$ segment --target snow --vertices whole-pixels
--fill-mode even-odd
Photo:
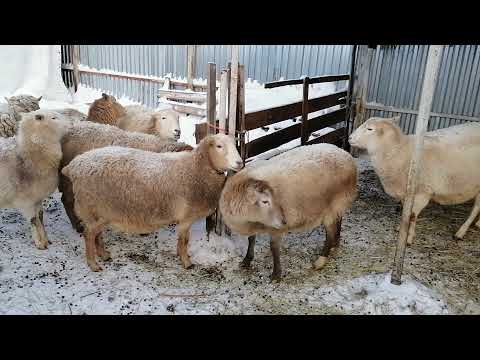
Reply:
[[[343,312],[350,314],[369,314],[378,315],[393,314],[397,315],[440,314],[448,314],[447,306],[440,295],[416,281],[407,276],[402,276],[402,284],[399,286],[391,284],[390,279],[390,274],[374,274],[359,277],[338,286],[322,288],[315,292],[314,297],[324,305],[337,308]]]

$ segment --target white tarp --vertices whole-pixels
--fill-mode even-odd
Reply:
[[[61,45],[0,45],[0,97],[24,94],[36,96],[43,96],[43,99],[54,101],[71,101],[71,96],[63,82],[61,75]]]

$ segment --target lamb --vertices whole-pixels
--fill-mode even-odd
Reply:
[[[113,126],[93,123],[88,121],[78,122],[74,121],[62,140],[62,146],[63,156],[60,169],[69,164],[73,158],[87,151],[94,149],[112,145],[141,149],[146,151],[159,152],[168,152],[189,151],[194,149],[185,143],[169,141],[160,139],[156,136],[138,133],[130,133]],[[69,179],[60,173],[59,176],[59,190],[62,194],[62,201],[68,216],[73,227],[79,232],[83,232],[83,228],[73,209],[74,197],[72,186]]]
[[[4,97],[8,104],[0,104],[0,137],[10,137],[15,135],[17,131],[17,125],[21,118],[22,113],[34,111],[39,109],[39,103],[42,97],[36,98],[32,96],[28,95],[19,95],[8,98]]]
[[[30,222],[32,235],[35,244],[38,249],[46,249],[48,245],[48,240],[43,223],[42,201],[57,189],[58,179],[58,169],[62,155],[61,146],[61,139],[67,128],[67,124],[54,118],[56,117],[39,111],[22,114],[17,135],[6,139],[0,139],[0,207],[18,208]]]
[[[254,256],[255,233],[267,233],[271,236],[270,244],[273,260],[272,281],[281,281],[280,247],[282,236],[290,231],[298,232],[324,225],[326,230],[326,239],[321,255],[314,263],[314,269],[320,269],[325,265],[331,248],[338,246],[343,215],[357,197],[357,173],[355,161],[347,152],[331,144],[315,144],[294,149],[268,160],[258,160],[227,180],[219,201],[219,208],[225,224],[233,231],[248,236],[249,243],[247,253],[240,266],[249,268]]]
[[[415,224],[418,216],[422,210],[431,200],[442,205],[451,205],[464,203],[475,198],[474,206],[469,217],[454,235],[458,239],[462,239],[470,226],[480,212],[480,169],[478,165],[480,160],[480,123],[468,123],[444,129],[428,132],[424,138],[424,149],[422,167],[418,174],[418,181],[413,206],[412,223],[407,239],[407,244],[412,244],[415,236]],[[350,136],[349,141],[352,146],[362,149],[367,150],[377,174],[386,193],[403,203],[406,193],[408,173],[414,145],[414,137],[403,133],[397,124],[399,117],[389,118],[374,117],[369,119]],[[480,228],[480,219],[475,225]]]
[[[154,111],[142,106],[137,105],[125,106],[126,114],[118,119],[117,127],[127,131],[133,131],[156,135],[164,139],[172,139],[177,140],[180,138],[181,132],[179,122],[179,114],[172,109],[165,109],[157,111]]]
[[[107,124],[116,126],[118,119],[122,116],[126,114],[125,109],[121,104],[117,102],[115,97],[104,93],[102,93],[102,97],[94,101],[90,107],[88,112],[87,119],[88,121],[95,122],[103,124]]]
[[[106,226],[122,231],[138,233],[154,231],[162,226],[174,223],[178,224],[178,235],[177,252],[185,269],[192,265],[187,252],[190,228],[194,222],[213,213],[217,206],[220,193],[226,178],[224,173],[228,170],[237,171],[243,167],[243,163],[231,137],[222,133],[204,138],[193,152],[167,153],[162,154],[134,149],[114,146],[93,150],[78,156],[62,169],[62,173],[72,181],[75,197],[74,210],[85,226],[86,259],[89,266],[93,271],[103,270],[95,260],[95,252],[104,260],[110,259],[110,254],[105,250],[101,233]]]

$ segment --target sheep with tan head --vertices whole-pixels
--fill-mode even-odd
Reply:
[[[166,140],[151,135],[125,131],[113,126],[98,124],[87,121],[74,121],[68,131],[62,139],[62,146],[63,156],[60,169],[66,166],[77,156],[91,150],[108,146],[119,146],[139,149],[158,153],[165,152],[170,152],[189,151],[194,149],[185,143]],[[71,182],[67,177],[60,173],[59,190],[62,194],[62,201],[68,216],[73,227],[79,232],[83,232],[83,226],[73,210],[74,202],[74,195]]]
[[[105,261],[111,257],[104,247],[101,233],[106,226],[129,233],[148,233],[168,224],[176,223],[178,234],[177,252],[184,267],[188,268],[192,265],[187,250],[191,225],[196,221],[213,213],[217,206],[219,197],[226,178],[224,173],[228,170],[240,171],[243,164],[232,138],[222,133],[204,138],[192,152],[157,153],[121,147],[107,147],[90,151],[76,157],[61,172],[72,181],[75,197],[74,210],[85,226],[86,255],[88,264],[93,271],[102,270],[95,258],[95,253]]]
[[[102,92],[102,97],[94,101],[91,105],[88,112],[87,119],[88,121],[116,126],[120,117],[126,114],[125,109],[121,104],[117,102],[115,97]]]
[[[268,160],[258,160],[235,175],[229,178],[222,192],[219,204],[219,208],[226,225],[235,232],[249,236],[249,243],[247,253],[242,263],[242,267],[249,267],[254,255],[255,233],[267,233],[271,236],[270,244],[273,260],[272,280],[277,281],[281,279],[280,249],[282,236],[290,231],[297,232],[315,228],[323,224],[326,229],[326,240],[321,255],[314,263],[314,269],[320,269],[325,265],[331,248],[338,246],[342,217],[357,196],[357,175],[356,164],[350,154],[332,144],[315,144],[294,149]]]
[[[22,113],[26,113],[40,109],[39,103],[42,97],[37,98],[30,95],[17,95],[9,98],[5,97],[7,104],[0,104],[0,137],[9,137],[14,136],[17,132],[18,123],[21,119]]]
[[[424,149],[421,169],[418,174],[418,180],[412,213],[413,221],[406,242],[411,245],[415,236],[415,222],[422,209],[431,201],[444,205],[461,204],[475,198],[474,206],[469,217],[454,236],[458,239],[462,239],[470,226],[475,220],[480,212],[480,135],[480,123],[468,123],[425,133],[424,142]],[[375,170],[379,177],[386,193],[402,202],[405,198],[409,168],[414,146],[414,136],[404,134],[397,124],[400,117],[390,118],[384,118],[374,117],[369,119],[350,136],[349,141],[352,146],[367,150]],[[475,225],[480,228],[480,219]]]
[[[48,245],[48,239],[44,229],[42,203],[45,198],[56,190],[58,183],[58,168],[62,157],[61,144],[61,139],[67,128],[67,123],[57,120],[55,114],[38,110],[38,111],[22,114],[22,119],[19,123],[18,132],[16,136],[5,139],[0,139],[0,207],[20,209],[23,214],[30,222],[32,237],[38,249],[46,249]]]

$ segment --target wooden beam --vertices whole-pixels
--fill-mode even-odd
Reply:
[[[218,115],[220,132],[224,133],[228,133],[227,122],[227,107],[228,85],[228,74],[226,70],[223,70],[221,73],[220,85],[219,96],[219,111]]]
[[[237,110],[238,108],[237,115],[237,128],[240,129],[240,134],[239,138],[240,146],[239,145],[240,154],[245,165],[246,154],[245,133],[245,70],[244,65],[239,65],[238,72],[238,91],[237,98],[238,96],[237,105]]]
[[[355,130],[365,122],[365,114],[366,112],[365,105],[367,101],[367,96],[369,72],[372,55],[374,50],[368,47],[368,45],[359,45],[358,48],[358,58],[357,65],[355,73],[357,78],[355,82],[353,91],[354,95],[355,107],[355,114],[353,128]]]
[[[418,214],[412,214],[416,191],[418,173],[422,165],[422,161],[424,142],[424,138],[428,125],[435,87],[437,81],[443,45],[430,45],[425,72],[424,79],[420,101],[418,118],[416,122],[414,150],[410,164],[407,183],[406,196],[403,202],[402,216],[400,226],[400,230],[395,254],[394,265],[390,282],[400,286],[408,234],[414,230],[415,225],[415,221],[413,221]]]
[[[294,118],[302,115],[302,109],[303,101],[258,111],[245,114],[245,122],[246,130],[250,130],[282,121]],[[345,103],[344,98],[348,92],[344,91],[340,91],[335,93],[315,98],[309,99],[308,108],[309,113],[317,111]]]
[[[309,92],[309,79],[310,78],[306,77],[303,80],[303,94],[302,109],[301,132],[301,145],[305,145],[308,139],[308,134],[307,136],[308,128],[308,110],[309,98],[308,100]]]
[[[216,132],[215,125],[216,127],[216,67],[216,63],[208,63],[208,75],[207,82],[208,86],[207,91],[207,123],[210,125],[206,132],[209,134],[215,134]]]
[[[345,134],[345,128],[343,127],[338,129],[337,129],[330,132],[322,136],[316,138],[306,143],[308,145],[320,143],[330,143],[340,147],[342,145]]]
[[[183,104],[173,101],[167,100],[163,98],[159,98],[159,103],[168,104],[166,105],[171,105],[175,111],[183,113],[190,114],[197,116],[205,117],[206,115],[206,108],[185,103]]]
[[[330,82],[334,82],[338,81],[349,80],[350,78],[350,74],[341,74],[339,75],[328,75],[310,78],[309,83],[312,84]],[[289,80],[285,80],[269,82],[264,84],[264,88],[274,88],[283,86],[294,85],[299,85],[303,84],[303,79],[291,79]]]
[[[187,88],[193,90],[193,80],[195,76],[195,72],[196,52],[196,46],[194,45],[187,45]]]
[[[238,51],[239,53],[238,45],[233,45],[232,48],[231,73],[230,78],[230,84],[229,107],[229,126],[228,124],[229,131],[229,135],[235,136],[236,125],[237,105],[238,80]]]
[[[75,92],[76,92],[80,83],[80,78],[78,66],[79,64],[79,45],[71,45],[72,53],[72,60],[73,74],[74,86]]]
[[[168,99],[184,100],[187,101],[203,103],[207,101],[207,93],[205,92],[181,91],[183,90],[171,90],[159,89],[159,94],[157,95],[159,98],[164,97]]]

